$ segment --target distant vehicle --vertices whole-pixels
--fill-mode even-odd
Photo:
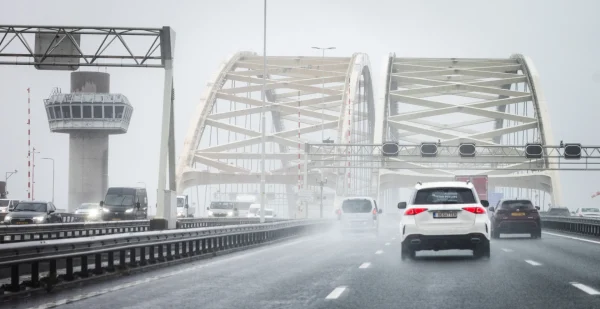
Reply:
[[[264,217],[267,218],[272,218],[276,217],[276,215],[273,209],[265,208],[264,213]],[[259,217],[260,219],[260,207],[259,210],[257,213],[256,217]]]
[[[491,222],[492,238],[499,238],[500,234],[521,233],[529,233],[532,238],[541,238],[541,225],[539,213],[538,214],[539,207],[533,205],[530,200],[522,199],[504,199],[499,201],[496,208],[490,206],[489,210],[492,214]]]
[[[195,209],[195,207],[189,207],[188,200],[188,196],[186,195],[184,196],[177,196],[177,217],[179,218],[194,217]]]
[[[13,199],[0,199],[0,213],[7,213],[11,211],[19,202],[19,200]]]
[[[261,204],[251,204],[248,210],[246,217],[251,218],[259,217],[260,205]]]
[[[579,208],[575,210],[575,216],[582,217],[600,217],[600,209],[598,208]]]
[[[110,187],[107,191],[104,201],[100,201],[100,205],[103,209],[102,216],[102,220],[128,220],[147,219],[148,202],[146,188],[128,187]]]
[[[479,200],[477,193],[473,184],[469,182],[433,182],[422,184],[418,183],[415,187],[415,192],[409,202],[400,202],[397,208],[405,210],[400,223],[401,244],[401,256],[402,260],[415,257],[417,251],[426,250],[448,250],[452,249],[473,250],[473,256],[478,257],[490,257],[490,235],[489,231],[490,221],[485,207],[489,205],[487,200]]]
[[[207,209],[208,211],[208,217],[247,217],[249,208],[254,203],[242,201],[213,201]]]
[[[5,224],[19,225],[53,223],[61,223],[62,219],[60,215],[56,213],[56,208],[52,202],[38,201],[20,201],[10,213],[5,216],[4,221]]]
[[[102,220],[103,210],[99,203],[83,203],[75,210],[75,214],[85,215],[85,220],[88,221],[100,221]]]
[[[369,197],[347,197],[342,202],[338,211],[338,215],[341,222],[341,228],[342,232],[357,231],[363,231],[372,232],[378,235],[379,229],[379,224],[378,215],[382,213],[382,210],[378,208],[376,201]]]
[[[547,211],[545,215],[548,216],[571,216],[571,213],[568,208],[564,207],[552,207]]]

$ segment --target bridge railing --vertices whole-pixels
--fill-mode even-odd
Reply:
[[[331,226],[331,220],[313,219],[315,220],[290,220],[260,224],[249,224],[202,228],[142,232],[138,233],[107,235],[102,236],[14,243],[0,246],[0,279],[11,278],[0,290],[29,293],[33,289],[42,289],[50,290],[58,284],[66,283],[79,279],[107,273],[116,273],[161,263],[188,259],[204,255],[213,255],[220,251],[241,249],[281,239],[324,230]]]
[[[573,217],[561,216],[546,216],[541,217],[542,228],[574,233],[583,234],[593,236],[600,237],[600,218]]]
[[[149,230],[149,220],[129,220],[127,221],[82,222],[27,225],[0,225],[0,244],[18,242],[40,240],[72,238],[136,232],[141,232]],[[186,218],[177,220],[177,228],[182,229],[247,224],[256,224],[260,223],[260,218]],[[265,222],[279,222],[288,220],[289,219],[269,218]],[[77,218],[76,214],[71,218]]]

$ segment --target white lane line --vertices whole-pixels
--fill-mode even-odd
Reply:
[[[506,248],[502,248],[503,251],[506,252],[513,252],[513,250],[511,249]]]
[[[341,286],[336,288],[324,299],[336,299],[345,291],[346,287],[345,286]]]
[[[386,245],[384,246],[389,246],[391,244],[388,242],[384,244]]]
[[[372,263],[366,262],[362,264],[358,267],[361,269],[364,269],[369,267],[371,264]]]
[[[590,295],[600,295],[600,292],[586,285],[575,282],[571,282],[570,284],[579,289],[585,292]]]
[[[29,308],[30,309],[46,309],[53,308],[102,295],[150,282],[170,277],[211,266],[245,258],[276,248],[285,247],[305,242],[317,238],[315,237],[307,238],[270,246],[260,250],[252,251],[237,255],[228,257],[224,257],[218,260],[186,268],[141,280],[136,281],[115,286],[109,289],[104,289],[99,291],[95,291],[85,294],[76,295],[71,297]]]
[[[396,237],[393,237],[392,240],[396,240]]]
[[[377,254],[378,254],[378,255],[383,253],[383,251],[382,250],[378,250],[374,253]]]
[[[532,260],[526,260],[524,261],[533,266],[541,266],[542,264]]]
[[[541,232],[544,234],[551,235],[555,236],[560,237],[586,242],[597,244],[600,244],[600,241],[596,241],[582,238],[570,236],[564,235],[548,232]]]

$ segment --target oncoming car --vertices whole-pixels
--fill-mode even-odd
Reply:
[[[417,251],[426,250],[449,250],[453,249],[472,250],[475,257],[490,257],[490,220],[485,208],[490,204],[484,200],[480,201],[473,185],[469,182],[433,182],[431,183],[417,184],[413,195],[409,202],[400,202],[397,207],[404,210],[400,225],[401,241],[401,259],[414,258]]]

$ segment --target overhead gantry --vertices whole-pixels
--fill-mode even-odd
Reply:
[[[261,140],[260,115],[263,103],[260,97],[265,88],[267,121],[266,130],[266,195],[272,199],[282,196],[279,202],[287,205],[291,217],[299,192],[317,185],[317,180],[327,177],[327,187],[338,195],[368,187],[373,174],[371,170],[352,171],[320,168],[318,163],[305,162],[306,144],[326,141],[350,143],[372,143],[375,124],[375,111],[369,61],[367,55],[358,53],[348,57],[317,57],[267,56],[267,75],[263,86],[263,57],[251,52],[238,52],[222,63],[216,74],[209,82],[192,118],[177,167],[177,186],[179,193],[193,186],[204,186],[206,199],[218,198],[217,194],[227,194],[227,199],[232,199],[239,194],[257,194],[261,177]]]

